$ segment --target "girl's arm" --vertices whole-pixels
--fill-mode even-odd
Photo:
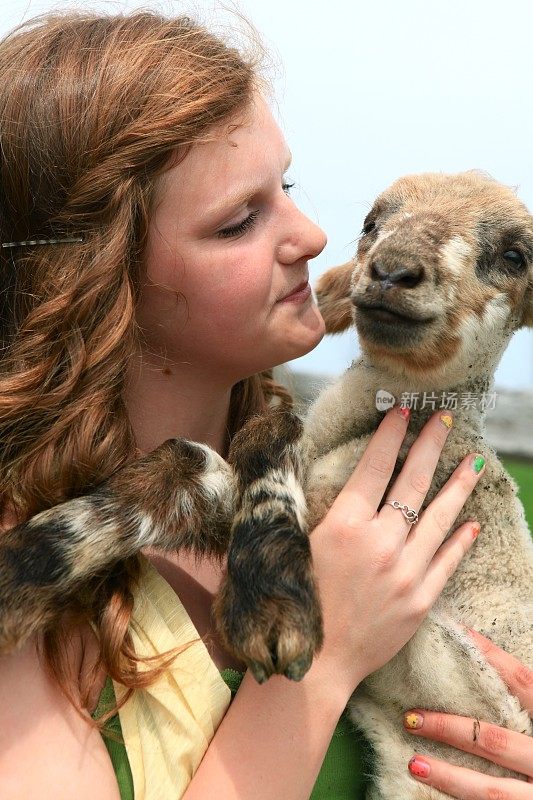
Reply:
[[[319,586],[324,619],[325,641],[321,652],[300,684],[277,675],[260,686],[247,674],[182,800],[203,800],[212,796],[221,800],[308,800],[335,726],[353,690],[364,677],[390,659],[413,634],[478,533],[470,523],[462,526],[442,545],[444,539],[479,477],[467,457],[421,516],[413,531],[400,513],[387,505],[377,512],[390,478],[406,429],[406,422],[395,409],[387,414],[369,444],[364,455],[325,519],[311,534],[313,558]],[[411,506],[420,509],[448,432],[436,413],[427,424],[413,446],[390,494]]]

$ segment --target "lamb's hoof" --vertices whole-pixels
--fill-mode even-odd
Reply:
[[[299,681],[305,676],[311,665],[313,657],[313,652],[308,653],[298,658],[291,662],[283,674],[288,678],[292,680]]]
[[[300,681],[305,675],[311,665],[314,653],[317,648],[317,642],[309,630],[305,633],[287,628],[276,633],[269,629],[264,637],[258,632],[251,634],[247,639],[243,638],[232,647],[240,659],[245,662],[259,684],[263,683],[274,674],[281,674],[294,681]]]
[[[305,676],[311,665],[316,645],[308,641],[304,644],[301,637],[295,637],[295,632],[282,631],[275,643],[262,642],[260,648],[263,652],[263,661],[258,661],[246,656],[247,642],[243,642],[243,651],[242,658],[248,666],[258,683],[264,683],[272,674],[282,674],[293,681],[299,681]],[[268,655],[264,654],[268,646]]]
[[[322,644],[322,623],[320,607],[313,584],[307,592],[298,587],[298,597],[269,597],[250,594],[246,597],[240,597],[231,581],[226,579],[215,603],[215,615],[218,628],[226,646],[238,659],[246,663],[257,681],[261,684],[274,674],[281,674],[292,680],[298,681],[302,679],[310,667],[314,656]]]
[[[282,673],[276,669],[269,669],[266,665],[252,661],[245,661],[258,683],[263,684],[273,674],[282,674],[289,679],[296,681],[300,681],[305,675],[311,666],[313,658],[313,652],[308,652],[292,661]],[[275,663],[274,657],[272,660]]]

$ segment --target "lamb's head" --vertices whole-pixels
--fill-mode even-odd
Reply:
[[[513,191],[477,171],[457,175],[427,174],[402,177],[377,198],[364,223],[355,260],[325,273],[317,286],[318,303],[330,332],[339,332],[355,321],[363,353],[381,367],[419,383],[429,381],[434,389],[492,373],[513,333],[522,326],[533,326],[533,219]]]

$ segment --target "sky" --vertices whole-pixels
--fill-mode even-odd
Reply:
[[[213,25],[235,26],[237,9],[256,26],[271,55],[270,76],[274,82],[277,113],[294,157],[288,177],[297,184],[292,192],[296,202],[328,233],[327,249],[311,264],[311,281],[328,268],[351,259],[363,219],[376,196],[401,174],[429,171],[454,172],[475,168],[485,170],[498,180],[516,188],[519,195],[533,211],[533,111],[530,98],[533,69],[533,4],[528,0],[385,0],[374,2],[358,0],[242,0],[237,3],[189,2],[120,0],[116,2],[87,2],[82,6],[110,12],[145,7],[172,13],[191,12]],[[340,337],[326,337],[314,352],[290,364],[293,369],[335,375],[343,371],[359,353],[353,331]],[[521,330],[514,337],[496,373],[496,387],[533,388],[533,330]],[[0,33],[4,33],[22,20],[51,9],[82,5],[75,2],[49,2],[45,0],[4,0]]]

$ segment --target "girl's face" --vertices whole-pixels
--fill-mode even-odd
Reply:
[[[146,281],[141,292],[138,321],[144,333],[148,352],[163,355],[169,367],[185,363],[220,382],[230,385],[245,377],[305,354],[317,345],[324,333],[324,324],[308,286],[308,259],[318,256],[327,242],[324,232],[298,210],[289,196],[284,175],[290,163],[290,154],[282,134],[263,99],[257,98],[245,123],[214,141],[194,145],[182,161],[162,176],[156,188],[154,211],[150,226],[146,254]]]

